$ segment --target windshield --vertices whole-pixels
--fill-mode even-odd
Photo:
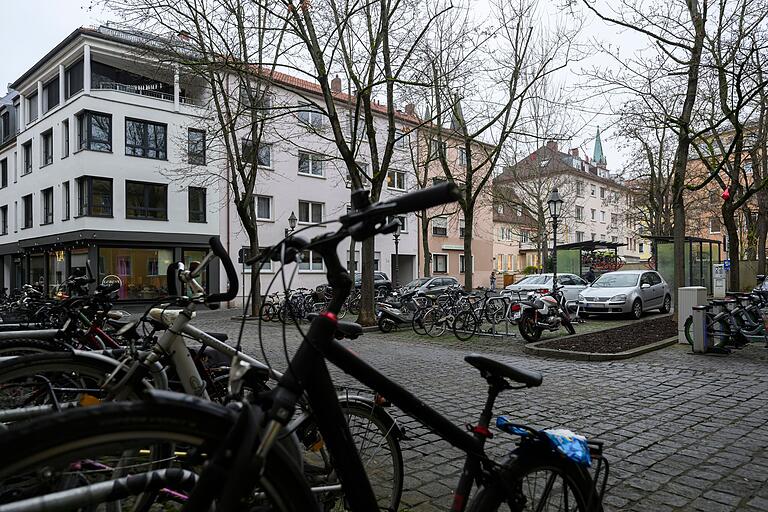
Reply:
[[[428,278],[423,278],[419,279],[416,279],[412,281],[405,285],[404,284],[404,288],[416,288],[426,283],[431,279]]]
[[[537,276],[533,276],[528,280],[525,281],[524,284],[529,285],[540,284],[544,284],[548,282],[551,278],[551,276],[543,275],[539,275]]]
[[[636,286],[639,278],[639,274],[604,274],[592,284],[592,288],[619,288]]]

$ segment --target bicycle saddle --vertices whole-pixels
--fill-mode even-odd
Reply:
[[[509,379],[519,383],[524,384],[528,387],[538,387],[542,382],[542,376],[539,372],[523,370],[477,354],[470,354],[464,358],[466,362],[482,372],[490,375]]]
[[[341,320],[337,320],[337,324],[335,337],[339,339],[344,338],[355,339],[363,333],[362,326],[354,322]],[[310,313],[306,316],[311,323],[320,313]]]

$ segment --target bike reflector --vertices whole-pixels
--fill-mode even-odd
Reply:
[[[512,304],[511,309],[512,312],[517,312],[521,310],[522,308],[522,306],[518,303],[514,303],[516,304]]]

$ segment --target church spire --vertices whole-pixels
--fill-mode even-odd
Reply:
[[[593,161],[595,165],[605,168],[607,164],[607,160],[603,152],[599,125],[597,131],[594,148]]]

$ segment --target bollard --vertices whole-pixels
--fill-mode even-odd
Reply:
[[[701,354],[706,353],[709,346],[709,340],[707,335],[706,322],[706,314],[707,306],[694,306],[692,309],[692,315],[693,321],[692,325],[693,343],[693,352]]]

